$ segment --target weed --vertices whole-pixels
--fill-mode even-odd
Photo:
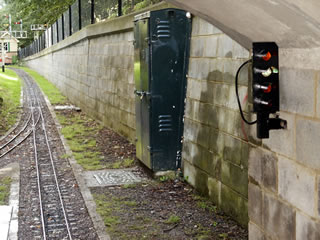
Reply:
[[[122,188],[127,189],[131,188],[135,188],[138,186],[135,184],[124,184],[122,187]]]
[[[8,203],[8,200],[10,193],[11,178],[9,177],[5,177],[1,179],[0,180],[0,205],[4,205]]]
[[[219,234],[219,238],[221,238],[225,240],[226,238],[227,240],[228,234],[226,233],[221,233],[223,234]]]
[[[113,169],[119,169],[121,167],[121,163],[123,162],[119,161],[112,164],[112,166]]]
[[[134,207],[138,205],[137,202],[133,201],[123,201],[123,205],[124,204],[130,207]]]
[[[73,156],[69,154],[64,154],[59,157],[63,159],[67,159]]]
[[[134,159],[132,159],[126,158],[128,159],[124,159],[123,164],[124,167],[126,168],[130,167],[134,165]]]
[[[167,176],[160,176],[159,180],[161,181],[159,182],[165,182],[169,180],[169,177]]]
[[[171,215],[165,222],[165,223],[170,224],[175,224],[179,223],[181,219],[180,218],[180,217],[175,215]]]

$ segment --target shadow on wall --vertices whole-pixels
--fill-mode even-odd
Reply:
[[[190,181],[202,194],[207,195],[225,212],[230,215],[242,225],[247,227],[248,221],[248,169],[249,145],[244,139],[248,138],[253,141],[255,141],[249,134],[249,127],[243,125],[239,113],[226,107],[214,105],[215,100],[220,102],[230,98],[230,91],[222,91],[216,91],[212,86],[214,81],[221,79],[226,83],[234,82],[234,75],[216,70],[209,73],[207,77],[206,86],[201,87],[200,104],[199,110],[193,114],[190,121],[195,120],[202,123],[198,128],[197,135],[192,141],[196,142],[192,144],[185,142],[183,152],[184,156],[188,156],[189,161],[184,158],[187,162],[192,164],[195,168],[192,174],[194,179]],[[191,150],[193,144],[196,144],[197,151]],[[192,124],[185,127],[196,127]],[[243,77],[248,81],[248,75]],[[187,103],[193,104],[191,100]]]

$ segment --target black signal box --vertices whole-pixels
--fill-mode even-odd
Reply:
[[[253,80],[252,84],[253,98],[253,108],[254,112],[267,114],[272,113],[276,113],[279,109],[279,60],[278,47],[276,43],[272,42],[257,42],[253,44],[253,55],[252,64]]]

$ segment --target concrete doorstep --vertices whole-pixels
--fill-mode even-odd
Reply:
[[[0,240],[18,240],[18,221],[19,199],[19,165],[16,163],[7,166],[6,168],[0,169],[0,176],[10,176],[12,180],[10,191],[9,206],[0,206]]]
[[[0,240],[7,240],[9,235],[10,225],[11,218],[13,207],[11,206],[0,206]]]

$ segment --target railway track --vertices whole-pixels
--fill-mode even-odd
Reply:
[[[86,215],[86,208],[80,203],[81,207],[75,202],[79,195],[72,186],[76,184],[66,163],[61,160],[55,151],[56,147],[50,131],[52,127],[46,120],[48,113],[42,94],[34,80],[22,70],[15,70],[24,82],[24,88],[26,104],[24,104],[27,109],[23,122],[16,127],[1,143],[0,148],[0,160],[13,152],[27,140],[29,144],[29,155],[32,159],[28,168],[28,183],[21,182],[24,184],[29,185],[27,190],[31,200],[29,204],[28,214],[24,224],[29,224],[30,231],[25,234],[23,238],[20,236],[24,235],[19,233],[20,239],[41,239],[45,240],[50,239],[66,239],[70,240],[75,239],[98,239],[92,227],[90,229],[91,233],[89,237],[82,233],[86,229],[78,229],[84,226],[88,228],[90,221],[81,218]],[[18,229],[28,229],[29,228],[25,226]]]

